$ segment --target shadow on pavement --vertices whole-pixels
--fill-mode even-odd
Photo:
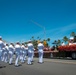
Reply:
[[[0,64],[0,69],[5,68],[7,67],[5,66],[1,66]]]

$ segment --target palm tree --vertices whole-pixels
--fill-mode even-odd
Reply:
[[[33,40],[32,42],[34,46],[35,50],[36,49],[38,44],[37,41],[38,40]]]
[[[38,35],[37,39],[41,38],[39,37]]]
[[[33,35],[31,39],[34,40],[34,36]]]
[[[74,36],[74,42],[76,42],[76,36]]]
[[[61,45],[61,40],[57,39],[59,40],[57,42],[58,46]]]
[[[37,40],[41,40],[41,39],[38,35]]]
[[[63,40],[65,43],[69,41],[68,40],[67,36],[65,36],[64,35]]]
[[[75,32],[73,32],[69,35],[72,36],[74,37],[76,35]]]
[[[50,43],[50,38],[47,38],[47,42],[49,43],[48,46]]]
[[[47,40],[49,43],[50,39],[50,38],[48,38]]]
[[[57,43],[57,40],[53,40],[55,41],[51,44],[54,44],[56,47]]]

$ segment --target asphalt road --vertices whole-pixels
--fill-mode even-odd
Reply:
[[[13,63],[13,65],[8,65],[8,62],[7,64],[2,62],[0,62],[1,65],[6,66],[1,68],[0,69],[0,75],[76,75],[76,60],[69,60],[55,59],[44,59],[44,63],[42,64],[36,63],[38,62],[38,58],[35,58],[33,64],[34,65],[27,65],[27,63],[26,62],[18,67],[15,67]]]

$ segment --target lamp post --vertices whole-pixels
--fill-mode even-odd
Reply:
[[[41,25],[36,22],[35,23],[32,19],[31,22],[38,26],[44,30],[44,39],[46,39],[46,32],[45,27]]]

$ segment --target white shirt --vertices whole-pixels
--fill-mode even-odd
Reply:
[[[23,44],[21,47],[21,50],[24,54],[25,50],[25,46]]]
[[[0,49],[1,49],[5,46],[3,42],[3,41],[0,40]]]
[[[31,52],[34,48],[32,43],[28,43],[27,46],[28,46],[28,50],[31,50]]]
[[[10,51],[14,52],[15,50],[15,48],[11,45],[9,45],[9,51]]]
[[[21,46],[17,44],[15,46],[15,50],[16,52],[20,52],[21,48]]]
[[[7,46],[5,46],[5,51],[8,52],[9,51],[9,47]]]
[[[39,43],[38,46],[38,50],[43,50],[44,46],[42,43]]]
[[[25,50],[28,50],[28,47],[25,47]]]
[[[24,44],[23,46],[22,44],[21,49],[24,50],[25,48]]]

